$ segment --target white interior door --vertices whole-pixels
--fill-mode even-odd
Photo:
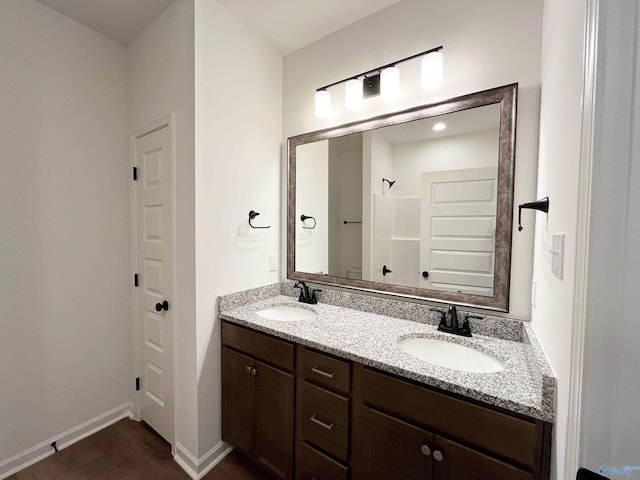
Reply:
[[[428,278],[421,277],[421,287],[462,293],[492,296],[494,281],[495,237],[497,195],[497,167],[489,167],[435,172],[422,173],[421,232],[420,263],[422,272],[428,272]]]
[[[173,290],[172,227],[172,164],[170,127],[166,126],[136,139],[137,193],[137,228],[138,314],[139,364],[141,379],[139,402],[141,418],[173,445],[174,432],[173,330],[172,294]]]

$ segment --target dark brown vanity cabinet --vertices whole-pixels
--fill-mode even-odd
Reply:
[[[313,480],[548,480],[549,474],[551,424],[430,388],[423,385],[223,321],[222,330],[223,356],[223,439],[279,479]]]
[[[424,429],[372,409],[362,406],[362,445],[361,452],[362,478],[369,480],[387,480],[393,478],[410,480],[533,480],[531,474],[469,448],[435,435]]]
[[[360,480],[380,480],[394,478],[406,480],[522,480],[547,479],[549,475],[550,437],[550,425],[544,422],[504,413],[387,375],[368,368],[361,368],[362,405],[359,414],[359,456],[356,478]]]
[[[249,458],[256,462],[276,478],[288,480],[293,478],[294,388],[294,345],[227,323],[222,324],[222,381],[223,387],[222,410],[222,429],[223,439]]]

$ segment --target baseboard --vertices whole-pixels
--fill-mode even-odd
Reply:
[[[133,404],[130,402],[115,408],[36,445],[7,459],[0,461],[0,480],[6,478],[23,469],[55,453],[51,445],[55,441],[59,450],[63,449],[103,429],[124,418],[133,418]]]
[[[224,458],[234,449],[227,443],[221,441],[198,459],[194,456],[188,449],[176,441],[174,459],[183,470],[194,480],[200,480]]]

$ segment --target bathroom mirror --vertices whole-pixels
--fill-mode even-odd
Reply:
[[[328,129],[289,138],[288,228],[287,267],[289,279],[484,308],[497,311],[508,312],[513,212],[517,83]]]

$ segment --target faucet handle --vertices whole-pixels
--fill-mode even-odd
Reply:
[[[469,322],[469,319],[483,319],[483,317],[466,313],[468,314],[465,314],[462,327],[459,329],[460,335],[471,337],[472,335]]]
[[[437,308],[429,308],[430,311],[439,313],[441,317],[440,320],[440,325],[442,325],[444,323],[446,326],[446,312]]]
[[[314,289],[312,290],[311,299],[311,303],[316,304],[317,304],[318,299],[317,294],[322,292],[322,289]]]

